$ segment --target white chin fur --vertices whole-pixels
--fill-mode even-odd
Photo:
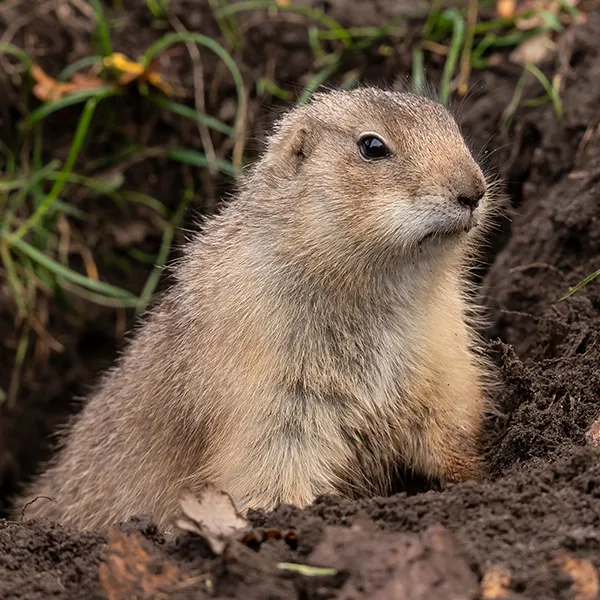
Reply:
[[[478,209],[472,212],[468,209],[445,199],[420,199],[416,201],[391,204],[389,209],[383,217],[386,221],[385,226],[396,239],[401,240],[407,246],[414,246],[429,238],[441,237],[456,235],[467,232],[477,225],[480,217]]]

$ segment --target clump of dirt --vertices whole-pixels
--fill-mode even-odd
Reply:
[[[488,482],[450,485],[439,491],[351,502],[322,498],[306,511],[284,505],[272,513],[251,512],[252,534],[232,543],[217,557],[201,538],[189,534],[177,539],[165,537],[147,518],[137,518],[106,535],[74,531],[41,521],[21,523],[0,521],[0,588],[7,599],[148,597],[165,593],[174,598],[433,598],[581,599],[598,597],[600,560],[600,457],[586,434],[600,414],[600,278],[560,303],[558,299],[573,285],[600,267],[600,123],[596,109],[600,100],[600,12],[590,13],[586,24],[567,29],[547,70],[562,77],[562,119],[550,103],[517,111],[511,131],[503,131],[503,111],[510,102],[520,71],[510,68],[485,71],[458,113],[473,146],[506,181],[509,195],[504,216],[488,247],[481,294],[490,316],[485,336],[501,377],[494,399],[501,414],[490,416],[486,434],[486,455],[491,474]],[[67,413],[66,402],[114,353],[119,343],[105,334],[106,350],[81,356],[77,343],[91,335],[90,324],[64,322],[57,317],[57,329],[65,331],[66,356],[57,359],[24,391],[14,412],[3,418],[0,461],[1,474],[28,472],[23,449],[38,426],[42,432],[35,444]],[[279,26],[257,20],[244,52],[249,68],[259,69],[265,47],[276,57],[278,82],[301,82],[310,68],[310,51],[303,30],[290,23]],[[127,21],[115,46],[133,54],[133,30],[142,46],[155,39],[139,3],[126,3]],[[89,53],[77,33],[59,34],[53,29],[44,67]],[[408,43],[398,45],[392,56],[375,56],[373,69],[363,71],[366,79],[379,84],[409,66]],[[176,136],[200,144],[179,122],[158,112],[149,135],[162,144]],[[189,29],[219,34],[207,13],[180,2],[175,10]],[[127,174],[131,185],[148,190],[148,169],[181,186],[170,165],[147,163]],[[230,105],[233,91],[213,63],[206,61],[207,80],[218,80],[211,108]],[[257,103],[251,110],[250,131],[259,132],[275,115]],[[296,563],[330,569],[311,577],[281,564]],[[189,64],[182,57],[178,73],[189,79]],[[351,57],[349,61],[367,65],[369,58]],[[50,410],[52,398],[60,400],[58,409]],[[97,205],[98,220],[108,219]],[[170,190],[159,190],[158,197],[166,198]],[[28,424],[19,431],[17,418]],[[44,422],[41,410],[52,413]],[[67,374],[53,371],[60,364]],[[0,114],[17,111],[13,105]]]

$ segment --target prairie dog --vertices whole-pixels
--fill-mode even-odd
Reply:
[[[466,266],[490,208],[484,175],[469,151],[452,116],[442,105],[418,95],[363,88],[318,94],[310,104],[290,112],[279,121],[260,160],[242,177],[237,193],[216,217],[209,218],[174,269],[174,284],[138,330],[115,368],[105,376],[74,422],[54,461],[14,506],[17,519],[24,503],[45,495],[26,508],[25,518],[47,517],[81,529],[102,528],[140,513],[151,514],[162,527],[169,525],[183,487],[195,491],[208,481],[230,493],[239,509],[274,508],[281,502],[305,506],[324,493],[351,498],[386,494],[396,467],[408,467],[426,477],[456,482],[483,476],[479,447],[487,369],[472,350],[477,341],[467,322],[472,305],[466,292]]]

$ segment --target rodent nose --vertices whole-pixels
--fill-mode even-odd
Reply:
[[[461,205],[467,207],[472,211],[476,209],[481,199],[485,194],[486,189],[485,184],[481,182],[477,182],[468,192],[464,192],[457,197],[457,202]]]
[[[458,203],[469,208],[473,210],[477,207],[482,196],[483,195],[459,195],[457,199]]]

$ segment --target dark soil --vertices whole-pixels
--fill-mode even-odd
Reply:
[[[0,521],[0,597],[8,599],[173,597],[178,598],[454,598],[591,599],[600,597],[600,458],[587,433],[600,412],[600,277],[563,302],[556,302],[573,285],[600,267],[600,13],[590,13],[586,24],[571,27],[560,37],[556,54],[543,70],[563,76],[564,117],[558,120],[550,104],[519,109],[509,132],[502,128],[503,115],[522,71],[508,63],[471,76],[472,91],[457,113],[473,146],[490,170],[499,172],[508,187],[505,213],[490,241],[481,272],[483,301],[489,309],[489,324],[484,334],[501,376],[494,398],[501,414],[491,416],[485,433],[489,480],[413,495],[399,494],[352,503],[323,498],[306,511],[283,505],[272,514],[252,513],[253,534],[232,543],[217,557],[200,537],[165,538],[148,519],[139,518],[114,530],[110,536],[73,531],[45,522],[19,523]],[[67,312],[57,299],[50,300],[47,330],[66,347],[63,353],[51,352],[44,362],[31,355],[15,405],[0,407],[0,491],[3,501],[49,452],[49,434],[74,411],[73,397],[82,395],[123,344],[121,317],[111,310],[86,306],[87,316]],[[12,42],[28,49],[52,76],[75,59],[92,53],[88,23],[79,13],[35,10],[38,2],[24,1],[0,7],[0,34],[19,18],[25,21]],[[266,71],[265,56],[273,56],[274,79],[287,90],[302,86],[313,69],[303,21],[271,22],[261,15],[251,18],[242,59],[247,83]],[[146,105],[133,93],[117,124],[100,135],[87,159],[115,150],[122,134],[151,145],[202,146],[195,127]],[[173,204],[191,180],[202,193],[195,213],[213,211],[225,186],[200,172],[157,160],[145,160],[126,170],[127,186]],[[116,215],[120,233],[142,228],[141,245],[150,252],[160,241],[160,227],[140,208],[125,216],[101,199],[79,196],[73,198],[93,216],[81,231],[99,258],[107,248],[117,251]],[[410,67],[410,45],[420,32],[418,22],[394,42],[392,55],[381,56],[376,49],[347,58],[347,70],[358,68],[364,81],[391,84]],[[151,27],[144,2],[124,1],[126,18],[114,32],[114,48],[135,57],[163,33]],[[227,119],[234,105],[233,87],[216,62],[203,54],[209,113]],[[0,135],[10,141],[23,108],[18,83],[0,69]],[[0,293],[0,386],[8,389],[17,337],[10,305]],[[257,151],[265,129],[284,103],[251,97],[248,152]],[[195,2],[171,1],[172,8],[187,28],[219,37],[218,27]],[[51,122],[56,141],[48,157],[65,158],[78,112],[73,108]],[[185,51],[169,57],[169,78],[191,91],[191,67]],[[148,271],[130,274],[106,266],[109,281],[138,293]],[[338,573],[311,577],[277,567],[283,562],[333,567]],[[345,24],[355,24],[361,10],[344,11],[344,2],[331,2],[333,15]],[[380,23],[393,3],[376,2],[367,17]],[[527,98],[542,93],[534,83],[526,88]],[[429,66],[434,81],[440,65],[433,61]],[[232,149],[215,140],[224,155]]]

